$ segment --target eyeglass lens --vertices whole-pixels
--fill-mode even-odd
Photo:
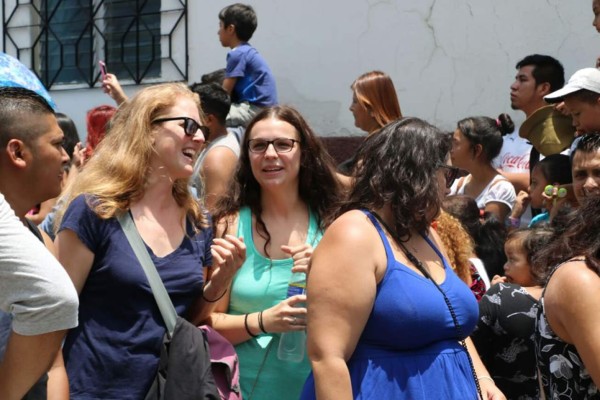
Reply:
[[[249,141],[249,148],[252,152],[259,153],[265,152],[270,144],[273,144],[274,149],[278,153],[291,151],[293,147],[295,142],[293,139],[283,138],[278,138],[270,141],[259,139],[254,139]]]

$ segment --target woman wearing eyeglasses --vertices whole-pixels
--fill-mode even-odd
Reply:
[[[514,124],[508,114],[502,114],[496,119],[485,117],[470,117],[459,121],[453,135],[453,145],[451,153],[453,165],[467,171],[469,175],[458,180],[451,189],[451,195],[458,194],[463,194],[475,199],[480,209],[492,214],[500,221],[504,221],[514,205],[516,198],[515,190],[513,186],[506,178],[499,174],[492,164],[492,160],[499,155],[503,142],[503,136],[514,130]]]
[[[278,359],[278,350],[282,333],[304,331],[306,311],[304,294],[286,298],[292,271],[305,273],[312,251],[322,237],[322,230],[332,213],[338,196],[338,187],[332,162],[320,142],[301,115],[291,107],[276,106],[261,110],[248,125],[242,146],[239,164],[232,184],[226,196],[217,203],[214,219],[216,226],[215,250],[219,257],[232,259],[241,265],[228,292],[219,301],[211,318],[212,326],[234,344],[240,360],[240,383],[244,400],[297,399],[310,368],[305,355],[300,363]]]
[[[80,296],[79,325],[67,334],[64,346],[64,358],[69,379],[71,399],[143,399],[157,371],[161,345],[166,328],[143,269],[128,242],[116,217],[129,212],[146,246],[178,314],[196,323],[208,317],[215,304],[210,301],[219,297],[228,288],[235,271],[229,263],[216,263],[210,282],[206,284],[202,268],[213,265],[210,246],[213,234],[207,217],[188,191],[188,180],[192,173],[194,158],[204,143],[202,123],[203,119],[198,98],[183,84],[164,84],[146,88],[121,106],[113,118],[109,132],[66,194],[66,210],[62,209],[58,217],[60,226],[56,241],[59,260],[69,274]]]

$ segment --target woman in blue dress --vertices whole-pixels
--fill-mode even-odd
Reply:
[[[379,134],[368,138],[358,155],[358,171],[355,184],[339,216],[326,231],[312,258],[307,287],[308,309],[308,350],[313,372],[305,384],[302,399],[468,399],[477,400],[479,387],[484,399],[504,399],[475,352],[468,336],[474,328],[478,317],[477,302],[467,286],[453,272],[447,261],[439,238],[430,225],[440,210],[441,200],[456,176],[456,169],[449,165],[450,138],[428,123],[415,118],[406,118],[387,125]]]

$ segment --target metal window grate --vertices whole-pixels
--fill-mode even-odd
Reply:
[[[114,73],[122,80],[131,80],[138,84],[162,79],[173,80],[188,80],[187,0],[71,0],[3,0],[3,51],[17,58],[35,72],[47,88],[60,84],[85,84],[92,88],[100,78],[97,60],[104,60],[110,72]]]

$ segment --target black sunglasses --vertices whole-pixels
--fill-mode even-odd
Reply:
[[[451,166],[441,164],[443,165],[438,165],[438,168],[440,168],[444,169],[444,174],[446,182],[446,188],[451,188],[451,187],[454,182],[458,177],[460,173],[460,169],[456,167]]]
[[[248,149],[253,153],[263,153],[267,151],[268,146],[272,144],[274,148],[277,153],[283,153],[290,152],[293,148],[295,143],[300,143],[300,141],[294,139],[286,138],[277,138],[273,140],[254,139],[248,140]]]
[[[187,117],[171,117],[167,118],[160,118],[153,121],[153,123],[157,123],[178,120],[184,120],[184,129],[185,135],[192,137],[196,135],[197,131],[200,130],[205,138],[208,137],[209,131],[208,127],[198,124],[194,119]]]

